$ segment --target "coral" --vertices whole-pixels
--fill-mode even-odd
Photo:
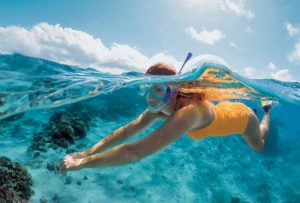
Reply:
[[[42,152],[47,152],[47,147],[51,147],[55,150],[59,145],[59,147],[68,148],[70,144],[73,144],[77,140],[81,139],[86,136],[87,132],[89,129],[89,123],[91,119],[86,113],[74,112],[69,112],[63,111],[65,112],[57,112],[53,114],[50,118],[48,123],[44,127],[44,132],[39,132],[35,134],[31,145],[29,148],[30,152],[36,150]]]
[[[0,187],[0,202],[3,203],[1,202],[10,203],[24,203],[28,201],[22,199],[15,191],[9,189],[7,190],[6,188],[2,187]]]
[[[82,113],[78,113],[74,112],[71,113],[67,112],[56,112],[49,120],[49,122],[45,129],[48,134],[50,142],[62,147],[68,147],[68,145],[72,144],[77,140],[82,138],[85,137],[87,132],[89,128],[88,123],[91,119]]]
[[[39,132],[34,135],[33,140],[30,147],[29,146],[29,151],[33,151],[37,150],[35,151],[45,152],[47,151],[45,147],[46,137],[47,136],[43,133]],[[36,157],[36,154],[35,155]]]
[[[77,113],[60,112],[56,112],[50,119],[48,126],[46,127],[53,142],[54,143],[59,146],[63,146],[67,145],[72,144],[77,140],[84,137],[89,129],[87,120],[84,120],[84,116],[81,115]]]
[[[31,175],[28,172],[25,167],[18,163],[14,163],[8,158],[4,156],[0,157],[0,175],[1,173],[0,180],[0,200],[4,199],[14,199],[16,200],[21,199],[28,200],[34,193],[31,187],[33,184]]]

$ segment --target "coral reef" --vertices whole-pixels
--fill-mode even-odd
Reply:
[[[0,198],[1,202],[2,200],[8,202],[24,202],[30,198],[34,193],[34,191],[30,188],[33,184],[32,178],[30,174],[28,172],[25,167],[18,163],[13,163],[9,158],[2,156],[0,159]]]
[[[48,135],[48,142],[50,139],[50,142],[61,147],[68,147],[68,145],[72,144],[77,140],[82,138],[86,136],[87,131],[89,130],[89,126],[88,124],[90,120],[90,119],[86,114],[82,113],[72,112],[73,113],[65,112],[56,112],[49,120],[49,124],[44,128]]]
[[[23,199],[14,191],[9,189],[8,191],[6,188],[2,187],[0,187],[0,202],[3,203],[26,203],[27,201]]]
[[[91,119],[86,113],[74,112],[69,112],[63,111],[65,112],[57,112],[53,114],[50,118],[48,123],[44,125],[44,132],[39,132],[34,135],[32,143],[30,147],[29,146],[29,151],[33,151],[46,152],[48,147],[55,149],[59,147],[67,148],[77,140],[81,139],[86,136],[87,132],[89,129],[89,123]],[[32,154],[36,157],[41,154],[35,153]]]

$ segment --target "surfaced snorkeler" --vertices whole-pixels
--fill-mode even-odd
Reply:
[[[87,168],[122,165],[139,161],[148,156],[162,149],[175,141],[186,133],[193,139],[202,139],[209,136],[224,136],[234,134],[241,134],[251,148],[256,151],[262,151],[267,140],[270,120],[270,112],[271,104],[263,105],[264,115],[260,123],[254,111],[243,103],[224,101],[217,104],[216,105],[206,99],[204,93],[185,93],[179,88],[174,85],[168,84],[154,84],[146,91],[146,97],[148,108],[134,120],[127,124],[119,128],[102,140],[86,151],[69,154],[64,159],[61,164],[61,169],[62,173]],[[113,146],[133,136],[144,129],[156,119],[165,119],[164,124],[152,133],[142,139],[137,141],[119,145],[114,147]],[[151,66],[145,73],[155,75],[176,75],[176,70],[173,66],[163,63],[158,63]],[[112,147],[105,151],[108,147]]]

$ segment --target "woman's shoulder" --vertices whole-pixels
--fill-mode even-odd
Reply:
[[[214,107],[213,108],[214,104],[213,103],[207,100],[204,100],[200,102],[196,100],[189,100],[191,101],[187,101],[183,102],[183,107],[185,106],[189,106],[192,108],[187,108],[187,111],[192,111],[192,118],[188,118],[195,123],[193,129],[196,129],[204,127],[208,125],[214,118],[215,114]]]
[[[205,109],[203,110],[208,109],[209,109],[213,108],[214,104],[208,100],[204,100],[200,101],[198,99],[194,98],[189,98],[181,97],[179,98],[178,99],[178,107],[180,108],[190,105],[194,106],[194,108]]]
[[[196,99],[192,98],[180,98],[178,102],[177,110],[187,106],[191,106],[192,110],[196,112],[199,118],[200,117],[209,117],[214,116],[214,104],[211,102],[207,100],[200,101]]]

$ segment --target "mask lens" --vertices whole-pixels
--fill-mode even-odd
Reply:
[[[167,87],[165,86],[167,85],[152,85],[148,90],[146,94],[148,99],[149,98],[159,101],[161,101],[165,96]]]
[[[174,87],[172,90],[168,85],[164,84],[159,84],[161,85],[153,85],[148,88],[146,94],[146,99],[148,104],[148,108],[151,112],[155,113],[159,111],[165,107],[167,105],[174,94]]]

